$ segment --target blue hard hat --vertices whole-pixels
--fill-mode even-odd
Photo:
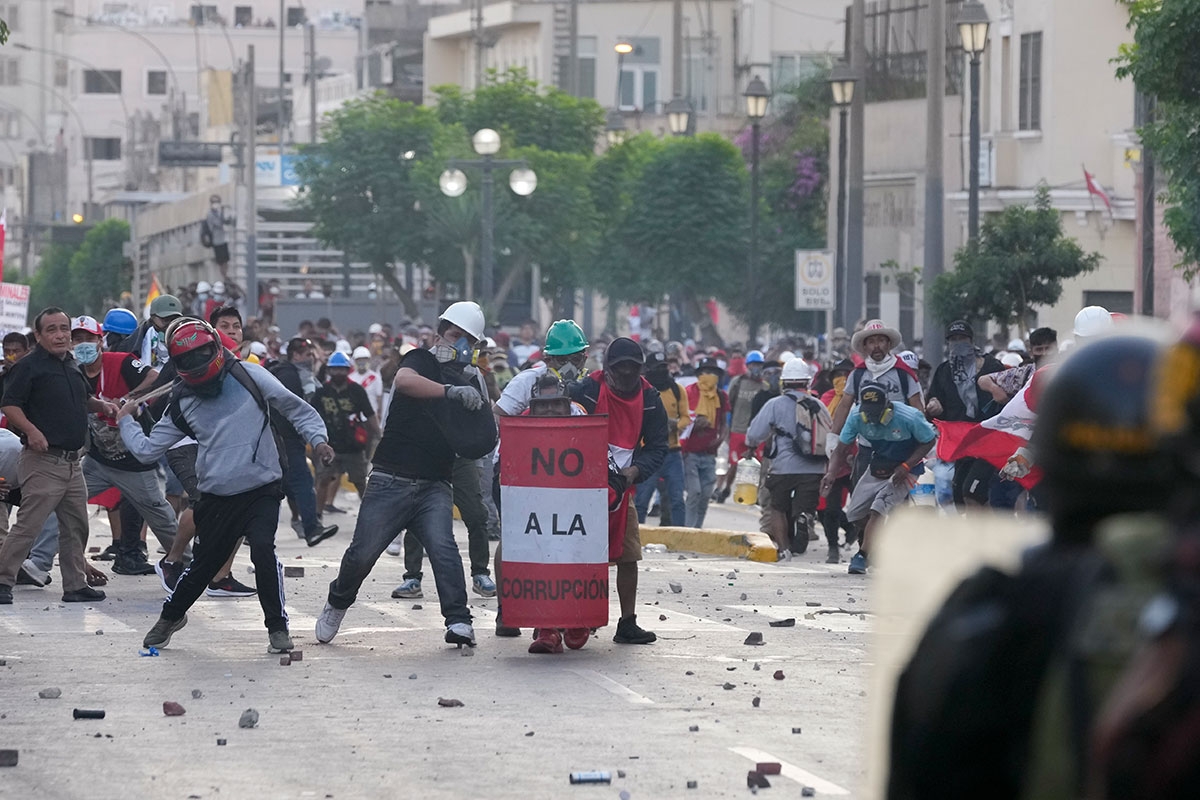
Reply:
[[[122,334],[130,334],[136,332],[138,325],[138,320],[132,312],[124,308],[114,308],[108,311],[103,321],[103,327],[106,332],[112,332]]]
[[[765,359],[763,353],[758,350],[751,350],[746,355],[744,360],[746,364],[760,363],[764,363]]]
[[[326,364],[327,368],[341,367],[350,368],[354,366],[349,356],[342,352],[336,350],[329,358]]]

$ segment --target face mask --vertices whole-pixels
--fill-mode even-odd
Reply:
[[[771,391],[779,391],[780,387],[781,372],[778,370],[772,370],[764,373],[765,379]]]
[[[582,376],[582,371],[574,363],[568,362],[561,366],[555,371],[562,381],[568,383],[576,381]]]
[[[9,353],[4,355],[4,361],[8,363],[14,363],[18,360],[18,356],[14,353]]]
[[[605,378],[612,390],[620,396],[627,397],[633,396],[639,389],[641,378],[640,373],[636,372],[626,373],[619,372],[612,370],[605,371]]]
[[[89,365],[95,362],[99,358],[100,352],[99,344],[88,342],[82,342],[74,346],[73,351],[75,359],[81,364],[85,365]]]
[[[657,391],[663,391],[667,389],[671,382],[671,376],[669,371],[664,367],[653,369],[646,373],[647,380]]]
[[[438,363],[446,364],[456,362],[465,365],[471,363],[471,357],[472,349],[466,337],[461,337],[451,345],[440,338],[431,349]]]
[[[963,359],[974,355],[974,344],[969,342],[956,342],[951,345],[949,349],[949,353],[951,358]]]
[[[750,376],[755,379],[759,379],[763,372],[763,367],[759,364],[755,363],[748,366],[747,370]]]
[[[718,375],[708,374],[703,374],[697,377],[697,381],[703,391],[712,391],[717,387],[718,379]]]
[[[364,374],[368,372],[369,364],[365,362],[361,362],[356,364],[356,369],[359,374]]]
[[[348,381],[348,376],[342,375],[330,375],[330,379],[333,384],[339,387],[345,385]]]
[[[198,298],[201,300],[205,300],[209,297],[208,293],[200,292],[202,293],[198,293]]]

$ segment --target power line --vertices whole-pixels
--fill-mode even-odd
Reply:
[[[782,11],[799,16],[808,18],[834,22],[840,24],[844,24],[845,20],[841,17],[835,17],[822,15],[791,8],[773,0],[764,0],[767,4]]]

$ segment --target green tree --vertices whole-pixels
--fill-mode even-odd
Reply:
[[[304,187],[297,204],[312,215],[316,237],[346,252],[353,259],[365,262],[394,289],[410,317],[418,316],[410,288],[402,287],[394,269],[399,262],[421,261],[427,247],[425,227],[417,211],[428,174],[417,175],[419,164],[443,161],[452,148],[447,133],[432,110],[379,94],[349,103],[326,117],[325,141],[303,149],[308,158],[299,160],[297,170]]]
[[[682,301],[688,316],[700,325],[707,340],[721,341],[702,303],[722,290],[737,286],[744,280],[747,247],[747,175],[741,153],[729,140],[715,134],[704,134],[691,138],[676,138],[664,143],[661,149],[652,154],[641,172],[623,228],[630,252],[638,254],[635,266],[643,275],[656,298],[669,293]]]
[[[456,85],[434,86],[438,117],[446,125],[461,125],[470,135],[482,128],[497,129],[505,143],[517,148],[534,146],[542,150],[576,153],[591,156],[604,123],[604,111],[594,99],[574,97],[556,88],[541,86],[529,77],[525,69],[511,68],[502,73],[490,70],[482,87],[469,94]]]
[[[642,173],[648,163],[663,149],[663,142],[650,134],[641,134],[607,150],[594,166],[591,173],[590,190],[597,213],[600,235],[593,267],[585,279],[585,285],[600,291],[612,301],[633,302],[655,295],[659,290],[656,283],[646,269],[640,254],[631,247],[625,225],[631,214]],[[615,310],[610,303],[610,328],[616,325]]]
[[[1200,166],[1200,149],[1196,142],[1196,132],[1200,127],[1200,85],[1194,79],[1200,69],[1200,49],[1195,46],[1200,37],[1200,0],[1120,0],[1129,10],[1134,42],[1122,47],[1118,59],[1117,76],[1132,78],[1140,93],[1155,99],[1156,112],[1139,131],[1152,152],[1158,166],[1167,176],[1166,200],[1169,206],[1164,213],[1164,222],[1181,256],[1184,275],[1190,281],[1200,270]]]
[[[82,306],[75,296],[72,287],[70,265],[72,258],[76,251],[75,247],[64,245],[51,245],[42,252],[40,262],[30,281],[30,301],[29,306],[31,317],[41,309],[50,306],[62,307],[70,314],[81,313]]]
[[[72,256],[69,263],[69,282],[71,296],[78,305],[73,313],[86,313],[99,316],[115,305],[121,291],[132,283],[132,265],[124,252],[124,244],[130,240],[130,226],[122,219],[109,219],[101,222],[87,232],[80,247]]]
[[[1102,257],[1096,253],[1085,254],[1075,240],[1063,235],[1060,213],[1051,207],[1049,191],[1044,185],[1038,188],[1034,207],[1012,206],[983,222],[978,242],[966,245],[955,253],[955,270],[942,275],[932,284],[931,301],[939,318],[946,323],[959,318],[994,321],[1005,327],[1016,323],[1023,332],[1026,319],[1040,306],[1054,305],[1061,298],[1063,281],[1095,270]]]

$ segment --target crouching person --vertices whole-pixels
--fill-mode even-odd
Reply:
[[[271,426],[271,413],[278,412],[313,446],[316,458],[327,465],[335,457],[319,414],[260,366],[239,361],[222,346],[215,330],[202,320],[184,319],[167,331],[167,349],[182,381],[172,392],[168,408],[147,436],[133,418],[137,404],[127,403],[118,416],[121,438],[130,452],[142,463],[154,463],[187,435],[198,441],[197,469],[200,497],[194,508],[196,526],[203,533],[195,545],[194,558],[163,605],[159,619],[144,639],[144,646],[164,647],[187,622],[186,614],[244,538],[249,541],[271,653],[289,652],[293,647],[288,628],[281,566],[276,556],[274,538],[278,522],[283,469]]]

